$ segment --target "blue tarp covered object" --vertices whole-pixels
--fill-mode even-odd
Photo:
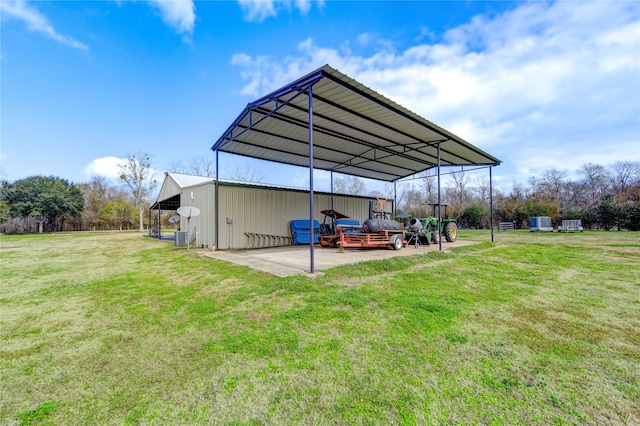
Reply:
[[[310,242],[310,221],[307,219],[303,219],[299,220],[291,220],[291,232],[293,241],[295,245],[308,245]],[[318,237],[320,233],[320,224],[318,220],[314,220],[314,244],[319,244]]]

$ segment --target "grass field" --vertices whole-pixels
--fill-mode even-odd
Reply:
[[[130,233],[0,236],[1,285],[0,298],[1,373],[0,424],[10,424],[458,424],[640,424],[640,233],[535,234],[516,232],[499,233],[491,244],[487,232],[460,231],[459,237],[481,243],[444,252],[338,267],[315,279],[302,276],[280,278],[203,257],[192,251]]]

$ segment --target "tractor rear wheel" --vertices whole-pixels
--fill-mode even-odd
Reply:
[[[449,222],[444,225],[443,233],[448,243],[449,242],[455,242],[457,238],[457,227],[456,223],[452,222]]]

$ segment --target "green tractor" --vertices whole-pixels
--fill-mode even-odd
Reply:
[[[455,219],[448,218],[447,209],[448,204],[440,204],[443,208],[443,217],[442,224],[439,229],[438,225],[437,208],[438,204],[429,204],[432,208],[432,216],[423,218],[413,217],[409,214],[403,214],[396,216],[396,219],[410,219],[405,223],[406,235],[409,244],[415,244],[417,246],[424,244],[429,245],[430,243],[439,244],[440,232],[448,242],[454,242],[457,238],[457,225]]]
[[[452,242],[456,241],[457,237],[457,225],[456,220],[449,217],[447,212],[448,204],[440,204],[443,210],[442,213],[442,222],[440,231],[445,238],[447,242]],[[437,220],[437,211],[438,203],[431,203],[429,204],[432,208],[432,216]]]

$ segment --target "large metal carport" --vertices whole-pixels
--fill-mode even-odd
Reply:
[[[488,166],[491,186],[491,168],[500,164],[499,160],[464,140],[403,107],[327,65],[317,70],[249,104],[211,148],[216,154],[216,176],[218,176],[219,152],[223,152],[309,168],[310,220],[313,231],[313,170],[318,169],[389,182],[394,182],[433,168],[437,168],[438,184],[438,201],[440,205],[440,169],[444,166]],[[219,227],[217,189],[218,182],[216,177],[216,224],[216,250]],[[314,246],[310,243],[310,272],[314,273]]]

